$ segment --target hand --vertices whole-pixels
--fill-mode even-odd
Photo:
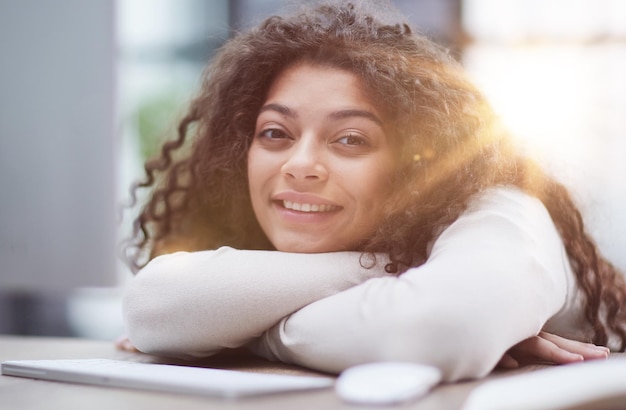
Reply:
[[[130,341],[128,337],[124,335],[116,339],[114,343],[115,343],[115,347],[119,350],[130,352],[139,352],[139,351]]]
[[[497,366],[501,368],[516,368],[522,365],[535,363],[564,364],[583,361],[585,360],[606,359],[610,352],[608,348],[591,344],[568,339],[546,332],[541,332],[536,336],[531,337],[521,342],[509,349],[501,359]]]

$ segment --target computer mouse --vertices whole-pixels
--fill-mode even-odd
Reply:
[[[356,404],[383,405],[400,403],[419,398],[427,393],[441,381],[442,375],[439,369],[432,366],[406,362],[375,362],[353,366],[343,371],[336,380],[335,389],[337,395],[346,402]]]

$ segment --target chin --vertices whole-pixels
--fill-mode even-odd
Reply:
[[[284,242],[278,241],[273,243],[277,250],[282,252],[297,253],[322,253],[342,251],[347,249],[341,247],[331,245],[333,244],[314,243],[298,241],[299,242]]]

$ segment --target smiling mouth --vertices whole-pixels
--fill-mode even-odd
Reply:
[[[284,208],[300,212],[311,213],[319,213],[330,212],[338,210],[340,207],[335,205],[319,204],[298,203],[284,200],[282,204]]]

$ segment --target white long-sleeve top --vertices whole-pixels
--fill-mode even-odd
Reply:
[[[513,188],[490,189],[475,200],[468,209],[436,239],[426,263],[397,276],[384,273],[385,257],[377,256],[375,263],[357,252],[309,254],[238,250],[224,247],[214,251],[180,252],[155,258],[132,280],[124,300],[124,315],[130,340],[139,350],[150,353],[190,357],[208,356],[222,349],[247,345],[262,356],[329,372],[339,372],[350,366],[370,361],[395,360],[413,361],[440,367],[447,381],[485,376],[509,348],[543,329],[572,338],[586,339],[575,280],[560,237],[547,211],[540,201]]]

